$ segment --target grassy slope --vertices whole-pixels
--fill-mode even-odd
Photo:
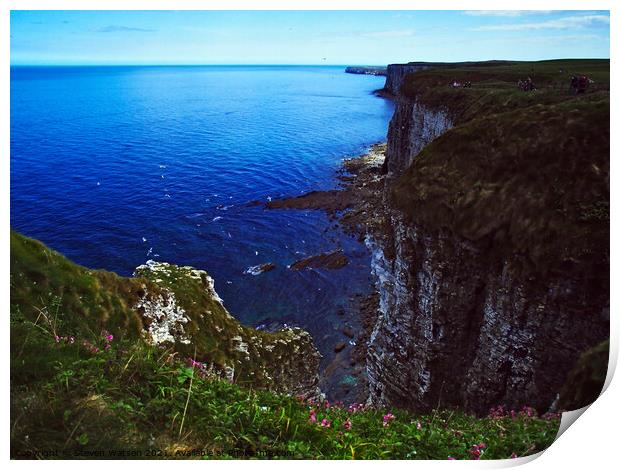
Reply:
[[[489,253],[505,258],[515,253],[522,254],[529,272],[544,274],[549,270],[582,277],[584,281],[605,286],[609,269],[609,61],[566,60],[516,64],[482,68],[472,67],[429,70],[411,75],[401,89],[404,94],[434,108],[447,109],[454,118],[456,126],[426,147],[398,182],[394,190],[395,201],[412,219],[433,229],[446,228],[467,238],[489,244]],[[596,81],[586,95],[572,96],[568,91],[570,75],[583,72]],[[528,93],[517,90],[516,81],[530,75],[539,89]],[[455,89],[449,86],[453,79],[473,81],[470,89]]]
[[[168,290],[172,292],[190,320],[184,327],[192,343],[186,345],[176,342],[174,350],[182,357],[195,357],[199,361],[207,361],[221,371],[228,367],[234,367],[236,382],[256,387],[283,390],[295,389],[297,384],[313,374],[318,364],[310,336],[300,330],[290,330],[273,333],[262,332],[240,325],[206,289],[204,279],[193,279],[186,274],[191,269],[170,265],[163,271],[155,273],[146,269],[140,270],[140,277],[125,278],[106,271],[90,270],[75,264],[36,240],[11,232],[11,315],[40,325],[50,332],[50,336],[71,336],[91,341],[100,337],[102,331],[107,330],[119,339],[138,340],[143,330],[143,320],[135,306],[137,301],[146,294],[151,299]],[[247,354],[239,347],[241,342],[246,346]]]
[[[179,361],[173,350],[150,347],[134,340],[113,341],[110,349],[92,353],[78,344],[55,343],[50,333],[15,315],[11,322],[13,359],[11,366],[11,451],[13,458],[111,458],[110,450],[140,451],[139,457],[194,458],[210,453],[217,457],[308,458],[374,458],[469,459],[472,446],[485,443],[482,459],[508,458],[514,453],[520,456],[538,452],[552,443],[560,423],[557,417],[540,418],[519,414],[480,419],[457,412],[438,412],[432,415],[418,416],[391,409],[395,416],[388,426],[382,426],[385,410],[368,409],[351,413],[337,406],[326,408],[285,395],[253,391],[201,374]],[[309,409],[316,409],[318,423],[309,422]],[[330,420],[330,428],[319,426],[322,419]],[[350,419],[351,429],[344,429],[345,419]]]

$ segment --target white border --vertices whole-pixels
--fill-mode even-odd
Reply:
[[[106,9],[129,10],[203,9],[224,10],[236,9],[259,10],[277,9],[288,10],[344,10],[349,9],[372,10],[445,10],[456,9],[479,10],[524,9],[566,10],[612,10],[610,31],[612,56],[616,48],[616,33],[619,27],[611,1],[592,1],[522,0],[518,2],[505,0],[456,2],[448,0],[404,1],[383,0],[379,2],[366,0],[351,1],[325,0],[316,1],[300,0],[293,2],[269,0],[258,2],[231,0],[224,3],[193,0],[159,1],[117,0],[58,0],[54,1],[34,0],[4,0],[1,24],[3,64],[2,85],[2,129],[1,142],[3,151],[1,178],[4,196],[1,201],[4,227],[0,233],[4,266],[0,280],[4,312],[4,339],[0,344],[4,367],[5,385],[2,389],[3,405],[6,412],[5,433],[1,443],[4,456],[8,460],[10,433],[8,415],[9,393],[8,369],[9,355],[8,309],[9,295],[9,117],[10,92],[9,71],[10,43],[9,38],[10,20],[9,9],[76,9],[87,10]],[[616,379],[597,401],[579,418],[578,423],[562,435],[548,450],[528,464],[528,468],[606,468],[611,464],[617,465],[618,406],[620,402],[620,387]],[[501,468],[523,463],[524,458],[516,461],[480,462],[455,462],[435,461],[413,462],[389,462],[390,466],[405,468],[452,468],[467,465],[479,468]],[[618,276],[616,251],[612,242],[611,261],[612,294],[611,349],[610,368],[615,369],[618,353],[618,330],[614,308],[617,304]],[[611,156],[617,148],[617,117],[615,96],[618,83],[618,68],[612,59],[612,139]],[[211,465],[219,466],[242,465],[240,461],[226,462],[190,462],[182,461],[173,465]],[[242,462],[247,465],[257,465],[264,468],[290,466],[291,462]],[[85,464],[75,461],[43,462],[44,465],[78,468]],[[328,465],[368,467],[382,463],[368,461],[355,463],[339,462]],[[317,463],[310,461],[294,462],[295,467],[315,467]],[[88,462],[88,465],[100,468],[110,466],[110,461]],[[618,234],[616,218],[611,217],[611,238]],[[33,465],[32,462],[10,461],[15,468]],[[149,461],[147,465],[156,467],[170,465],[170,462]],[[615,191],[611,190],[612,208],[616,207]],[[115,466],[134,465],[126,462],[113,462]],[[612,158],[612,189],[614,175]]]

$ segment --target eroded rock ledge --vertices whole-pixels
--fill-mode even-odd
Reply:
[[[136,280],[145,279],[159,287],[153,293],[147,284],[143,284],[143,293],[134,307],[144,320],[144,336],[154,344],[168,344],[192,356],[195,347],[197,360],[216,363],[224,376],[231,378],[236,383],[306,396],[319,396],[317,372],[320,356],[307,332],[299,328],[287,328],[271,333],[256,330],[242,325],[230,315],[214,288],[214,280],[203,270],[150,261],[145,265],[139,266],[134,273]]]

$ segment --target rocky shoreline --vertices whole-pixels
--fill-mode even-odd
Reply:
[[[386,222],[383,209],[384,167],[386,143],[376,143],[364,154],[344,160],[336,176],[339,183],[338,189],[322,191],[312,191],[296,197],[276,199],[265,204],[266,208],[272,210],[280,209],[323,210],[348,234],[369,246],[367,242],[369,234],[374,238],[380,238],[386,236],[384,229]],[[326,366],[321,379],[321,388],[333,400],[352,402],[365,402],[368,397],[368,383],[366,373],[367,344],[376,321],[378,306],[379,294],[373,286],[372,292],[366,296],[359,295],[351,300],[351,308],[337,313],[344,319],[341,331],[344,339],[334,347],[335,356],[332,361]],[[296,265],[308,260],[310,267],[313,260],[333,260],[335,267],[343,263],[344,254],[339,251],[318,255],[307,260],[298,261]],[[352,327],[351,323],[358,323],[357,329]]]

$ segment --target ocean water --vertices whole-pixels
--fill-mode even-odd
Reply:
[[[81,265],[130,275],[136,266],[150,259],[205,269],[215,278],[215,286],[231,313],[245,324],[256,325],[268,319],[278,319],[309,329],[324,354],[337,339],[341,321],[337,313],[354,295],[368,292],[370,255],[362,244],[342,234],[321,211],[269,210],[247,203],[335,187],[334,174],[343,158],[362,153],[370,144],[384,139],[394,105],[370,93],[383,85],[383,77],[344,74],[344,67],[208,67],[12,67],[11,72],[11,227],[25,234],[39,239]],[[319,270],[292,271],[286,267],[297,259],[342,247],[351,263],[339,271]],[[243,273],[248,267],[268,262],[276,263],[276,269],[256,276]]]

